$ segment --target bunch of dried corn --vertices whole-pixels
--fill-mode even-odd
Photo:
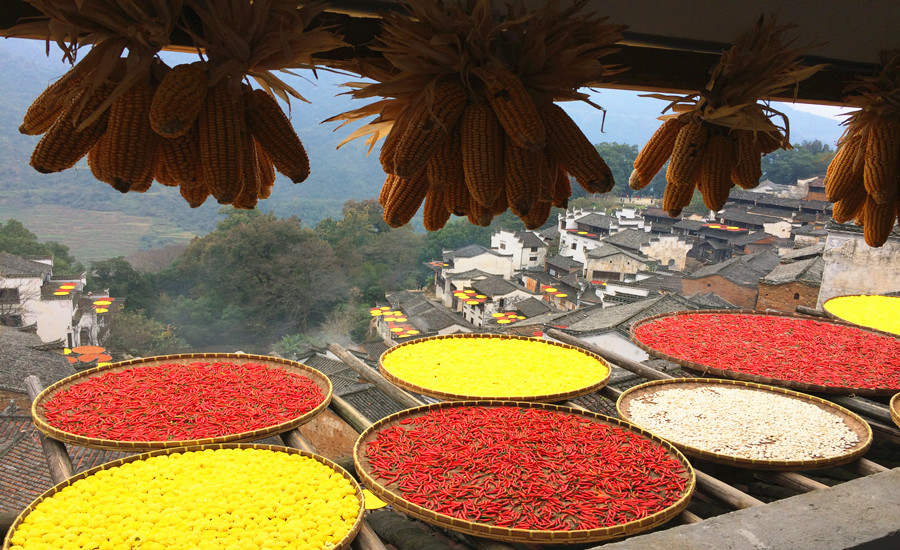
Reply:
[[[669,107],[677,113],[661,117],[665,121],[642,149],[636,158],[629,182],[631,188],[638,190],[648,185],[668,160],[663,206],[670,216],[676,217],[692,200],[694,189],[699,189],[707,208],[714,211],[722,210],[733,186],[749,189],[756,187],[762,175],[761,157],[780,148],[790,148],[786,116],[759,101],[783,92],[819,70],[822,66],[803,67],[797,60],[803,50],[786,49],[783,33],[792,26],[777,25],[774,18],[766,19],[761,17],[752,31],[738,40],[732,48],[724,52],[705,89],[698,94],[683,97],[653,94],[647,96],[670,101]],[[770,119],[776,115],[782,117],[785,126],[778,126]]]
[[[502,17],[492,12],[490,0],[470,2],[409,2],[407,15],[386,15],[380,48],[393,67],[370,66],[352,67],[376,84],[352,84],[354,98],[382,97],[387,98],[329,119],[349,122],[375,115],[377,119],[353,133],[344,142],[367,135],[370,148],[382,137],[386,137],[379,157],[387,177],[379,199],[385,210],[385,220],[392,228],[407,224],[425,201],[424,224],[429,232],[442,228],[452,215],[465,216],[475,225],[488,226],[495,216],[511,209],[530,230],[545,224],[552,206],[565,207],[571,193],[569,175],[591,193],[609,192],[614,186],[612,172],[588,139],[554,100],[588,100],[576,89],[615,72],[598,61],[619,38],[623,27],[605,24],[605,19],[582,13],[583,2],[564,8],[553,2],[529,11],[521,1]]]
[[[202,21],[202,32],[190,35],[210,59],[169,68],[154,56],[168,41],[168,36],[182,12],[182,0],[138,0],[123,8],[110,0],[88,0],[79,3],[35,0],[48,19],[14,28],[7,35],[42,31],[62,44],[79,33],[87,34],[96,45],[72,70],[42,93],[27,111],[19,131],[29,134],[45,134],[34,151],[31,163],[39,172],[54,172],[70,168],[86,154],[93,175],[121,192],[146,192],[154,179],[167,186],[177,186],[190,207],[198,207],[211,195],[220,203],[250,209],[271,193],[276,170],[298,183],[309,175],[309,162],[305,149],[275,98],[303,97],[270,72],[291,67],[313,68],[312,54],[345,45],[327,28],[306,29],[325,6],[315,2],[298,8],[293,0],[263,0],[251,3],[240,0],[212,3],[190,0],[183,2]],[[248,76],[256,80],[265,90],[253,90],[242,81]],[[81,41],[71,44],[66,53],[73,59]],[[129,32],[142,35],[140,45],[128,40]],[[79,21],[84,27],[70,27],[69,21]],[[120,57],[127,46],[128,58]]]
[[[861,108],[850,115],[846,122],[847,129],[839,142],[838,150],[828,167],[825,180],[826,199],[834,203],[833,218],[841,224],[853,220],[864,228],[864,239],[869,246],[881,247],[893,230],[895,218],[900,224],[900,50],[882,52],[883,69],[878,76],[861,78],[849,88],[855,93],[846,101]]]

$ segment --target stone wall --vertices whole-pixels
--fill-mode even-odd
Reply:
[[[797,306],[802,306],[814,308],[818,299],[819,287],[796,281],[777,285],[767,284],[760,282],[756,306],[757,310],[773,309],[788,312],[795,312]]]
[[[892,235],[882,247],[875,248],[869,247],[864,241],[862,233],[843,231],[829,231],[823,256],[825,263],[822,282],[816,305],[820,310],[825,301],[836,296],[862,294],[885,294],[900,291],[900,239]]]
[[[703,294],[712,292],[731,303],[737,306],[744,308],[751,309],[755,307],[757,300],[757,289],[738,285],[724,277],[717,275],[696,279],[683,279],[681,296],[690,296],[698,293]]]

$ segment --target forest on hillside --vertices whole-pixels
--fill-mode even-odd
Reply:
[[[431,274],[425,263],[441,258],[442,252],[474,243],[489,247],[491,234],[499,230],[524,231],[524,224],[509,211],[495,218],[489,227],[474,226],[465,218],[455,218],[436,232],[414,231],[412,224],[394,230],[383,221],[383,209],[375,200],[346,201],[339,215],[326,217],[312,227],[296,216],[280,217],[271,212],[224,209],[225,217],[209,233],[194,238],[186,246],[158,248],[127,260],[122,256],[81,265],[60,242],[43,242],[19,220],[0,221],[0,251],[24,256],[53,255],[56,273],[87,271],[88,291],[108,289],[112,296],[125,299],[126,308],[113,322],[105,345],[137,356],[186,351],[235,351],[267,353],[274,349],[287,356],[311,343],[363,341],[368,323],[368,307],[384,300],[385,293],[426,286]],[[763,158],[769,179],[794,181],[823,174],[833,150],[820,142],[807,142]],[[597,146],[619,182],[610,194],[591,196],[574,184],[571,206],[609,208],[635,193],[626,184],[638,147],[606,142]],[[660,197],[664,188],[664,169],[645,191]],[[705,212],[699,192],[688,211]],[[553,209],[545,227],[554,224],[561,209]]]

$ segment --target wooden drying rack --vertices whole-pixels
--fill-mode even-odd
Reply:
[[[413,395],[393,385],[377,371],[339,345],[331,343],[327,348],[344,363],[405,409],[426,404]],[[723,504],[730,510],[739,510],[766,504],[722,480],[695,468],[697,479],[697,493]],[[875,437],[900,445],[900,431],[891,425],[892,421],[888,408],[852,397],[830,397],[829,399],[863,416],[872,427]],[[549,329],[547,335],[561,342],[585,349],[602,357],[615,367],[620,367],[646,380],[659,380],[673,377],[643,364],[592,345],[556,329]],[[41,443],[52,481],[54,485],[74,475],[73,467],[65,446],[62,442],[39,434]],[[803,493],[828,488],[828,486],[798,472],[758,472],[754,476],[768,483]],[[359,434],[374,423],[341,397],[334,394],[329,408]],[[542,546],[534,545],[511,544],[457,533],[448,534],[478,550],[538,550]],[[350,546],[357,550],[387,550],[387,545],[364,518],[359,534]],[[861,477],[888,471],[886,467],[865,458],[861,458],[843,467]],[[315,447],[296,429],[280,434],[281,441],[287,446],[315,453]],[[43,389],[37,376],[28,376],[25,381],[29,396],[33,401]],[[677,518],[679,524],[702,523],[703,518],[685,509]],[[623,391],[607,386],[596,392],[602,396],[615,401]],[[355,473],[352,456],[335,462],[350,472]],[[572,545],[573,550],[590,550],[586,545]],[[0,518],[6,529],[14,518]],[[564,405],[584,409],[578,404],[568,401]],[[385,342],[390,346],[397,345],[393,342]]]

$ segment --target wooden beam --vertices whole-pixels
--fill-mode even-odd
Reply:
[[[801,474],[794,472],[775,472],[767,471],[765,472],[758,472],[753,475],[758,478],[764,481],[795,490],[802,493],[829,488],[829,486],[809,478]]]
[[[709,78],[710,69],[717,63],[721,52],[730,45],[671,37],[626,33],[626,39],[615,46],[615,52],[603,59],[605,63],[620,65],[629,69],[601,82],[590,83],[590,87],[632,90],[683,95],[694,93],[704,88]],[[314,22],[314,26],[331,26],[351,46],[317,54],[316,61],[322,65],[343,68],[351,68],[358,59],[382,60],[381,54],[371,48],[382,27],[381,12],[397,9],[397,3],[390,0],[361,1],[355,0],[337,0]],[[780,96],[767,99],[838,105],[843,105],[845,84],[860,74],[871,74],[875,69],[872,65],[827,59],[810,58],[804,61],[808,64],[829,63],[828,67],[818,72],[799,84],[795,99],[793,89]],[[10,28],[23,19],[41,14],[24,0],[4,0],[3,10],[0,10],[0,31]],[[183,51],[196,49],[186,33],[177,28],[171,37],[171,49]],[[660,109],[666,106],[660,101]]]
[[[893,422],[889,407],[854,397],[844,396],[823,396],[827,399],[858,414],[863,415],[887,424],[892,426]]]
[[[351,426],[356,432],[360,433],[364,431],[374,423],[349,403],[338,396],[333,395],[330,407],[331,410]]]
[[[844,467],[860,475],[865,476],[872,475],[888,471],[890,469],[870,460],[861,457],[860,459],[850,463]]]
[[[376,386],[380,390],[403,407],[410,408],[424,405],[425,403],[415,398],[408,393],[394,385],[385,378],[378,372],[350,353],[349,351],[337,344],[332,343],[327,346],[328,350],[338,356],[341,360],[364,378]]]
[[[57,484],[62,482],[74,475],[74,469],[72,465],[71,460],[63,443],[55,439],[47,437],[38,430],[36,430],[43,450],[53,484]],[[44,389],[38,377],[34,375],[29,375],[24,380],[29,398],[33,402]]]
[[[563,332],[557,329],[548,329],[546,332],[547,335],[561,342],[581,348],[596,354],[613,364],[650,380],[658,380],[675,378],[672,376],[664,373],[618,354],[588,343],[576,337]]]
[[[695,469],[698,490],[702,490],[702,492],[717,499],[735,509],[742,509],[764,505],[763,502],[725,483],[710,475]]]

